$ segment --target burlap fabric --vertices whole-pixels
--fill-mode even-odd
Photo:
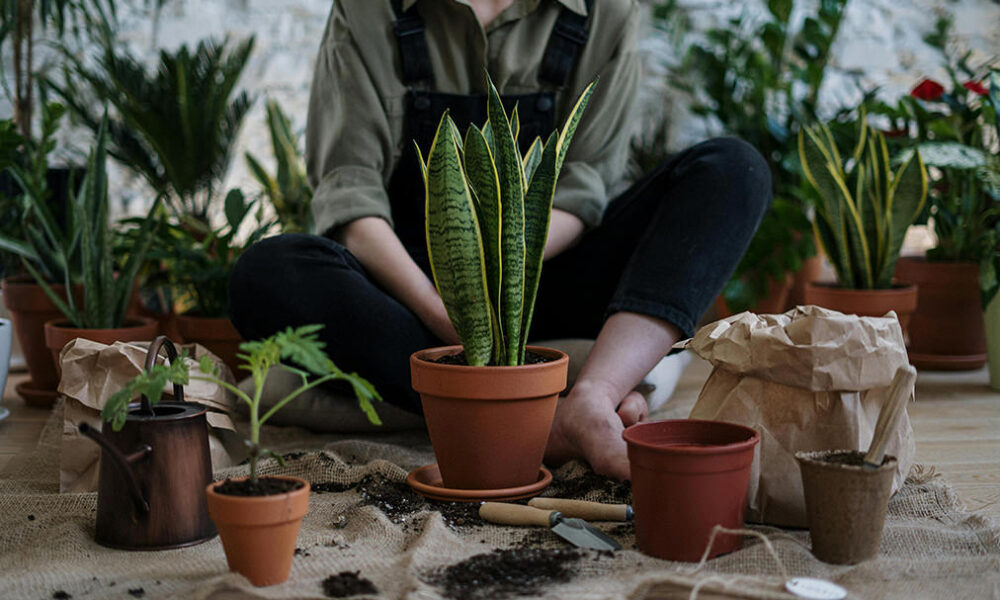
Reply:
[[[447,567],[495,549],[526,549],[566,547],[548,531],[483,525],[469,510],[453,505],[430,504],[409,493],[402,482],[408,470],[433,461],[425,435],[411,433],[367,436],[364,440],[312,435],[298,430],[269,430],[265,443],[289,453],[286,468],[268,460],[264,471],[302,476],[328,492],[313,492],[288,582],[268,588],[254,588],[242,577],[228,572],[219,539],[191,548],[159,552],[125,552],[102,548],[93,542],[96,493],[58,495],[58,442],[63,419],[57,408],[34,454],[12,462],[0,478],[0,598],[324,598],[322,582],[331,575],[355,571],[375,585],[380,598],[434,599],[444,597]],[[809,554],[807,532],[761,528],[776,551],[777,561],[760,540],[749,537],[743,550],[716,559],[701,567],[652,559],[634,550],[632,525],[600,524],[628,549],[613,555],[585,552],[562,563],[563,581],[530,580],[516,589],[536,598],[687,598],[699,584],[698,597],[791,598],[782,589],[785,574],[828,578],[850,589],[851,598],[946,598],[950,600],[994,598],[1000,589],[1000,527],[984,517],[962,511],[949,485],[925,473],[911,478],[891,502],[880,557],[852,568],[824,565]],[[627,501],[627,489],[598,478],[577,463],[556,470],[556,484],[547,494],[572,492],[590,500]],[[500,598],[513,596],[489,569],[482,570],[484,581],[473,588],[452,591],[453,598]],[[243,474],[245,466],[218,472],[219,477]]]

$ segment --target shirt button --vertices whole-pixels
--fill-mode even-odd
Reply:
[[[549,111],[552,107],[553,103],[551,98],[548,95],[539,97],[536,103],[536,107],[539,112],[545,112]]]
[[[425,96],[418,96],[414,102],[414,107],[418,110],[425,110],[429,108],[431,103],[430,99]]]

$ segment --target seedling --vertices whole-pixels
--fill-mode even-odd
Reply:
[[[295,329],[289,328],[262,340],[241,343],[238,356],[252,376],[254,385],[252,396],[219,377],[217,367],[209,357],[205,356],[198,362],[198,372],[192,373],[186,351],[169,365],[159,364],[147,372],[140,373],[109,398],[102,411],[102,417],[117,431],[125,425],[130,401],[138,395],[145,395],[154,406],[159,401],[167,384],[185,385],[192,381],[212,382],[230,391],[248,405],[250,419],[249,460],[251,481],[257,483],[257,460],[268,455],[283,463],[280,455],[259,446],[260,427],[284,406],[305,392],[330,381],[341,380],[351,385],[358,399],[360,407],[372,424],[381,425],[381,421],[374,408],[373,401],[382,401],[381,397],[369,382],[356,374],[342,372],[323,351],[325,344],[318,339],[318,333],[324,325],[306,325]],[[268,372],[273,367],[278,367],[301,376],[302,384],[277,402],[261,416],[260,411],[261,396]]]

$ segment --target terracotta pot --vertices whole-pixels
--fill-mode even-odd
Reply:
[[[155,320],[146,318],[126,319],[124,326],[120,328],[108,329],[84,329],[73,327],[64,317],[48,321],[44,325],[45,342],[57,367],[59,363],[59,357],[62,350],[66,345],[75,339],[82,338],[109,345],[117,341],[127,342],[152,341],[158,335],[158,325]]]
[[[981,368],[986,362],[986,341],[979,285],[979,265],[974,262],[932,262],[920,257],[904,257],[899,260],[896,272],[898,279],[918,285],[919,303],[911,318],[909,326],[909,356],[911,364],[922,369],[964,370]]]
[[[44,322],[62,317],[62,313],[49,298],[42,287],[29,277],[19,276],[4,279],[0,282],[4,304],[10,312],[15,331],[29,372],[30,381],[24,382],[17,387],[18,392],[28,405],[45,408],[51,407],[58,396],[56,390],[59,380],[55,361],[45,342]],[[65,287],[61,285],[52,285],[53,291],[60,296],[65,296]],[[82,300],[82,286],[73,291],[78,300]]]
[[[902,329],[906,332],[912,313],[917,309],[918,286],[906,283],[900,283],[889,289],[861,290],[841,288],[834,284],[811,282],[806,286],[805,303],[816,305],[846,314],[881,317],[890,311],[895,311]]]
[[[410,358],[412,387],[420,394],[426,422],[445,488],[486,490],[518,487],[537,482],[556,407],[559,393],[565,389],[567,381],[568,355],[558,350],[529,346],[528,350],[552,360],[542,363],[519,366],[475,367],[434,363],[434,359],[461,351],[462,346],[449,346],[416,352]]]
[[[985,311],[984,315],[984,319],[986,327],[986,337],[988,348],[988,361],[990,386],[993,390],[1000,391],[1000,294],[997,294],[990,302]]]
[[[628,446],[637,545],[643,553],[668,560],[697,561],[702,557],[714,526],[719,525],[732,529],[743,527],[751,464],[759,437],[755,430],[745,426],[717,421],[691,420],[666,420],[640,423],[627,428],[622,435]],[[709,557],[738,550],[742,546],[743,535],[716,534]]]
[[[799,305],[806,304],[805,295],[805,289],[808,283],[819,280],[823,269],[823,257],[818,255],[803,260],[802,267],[794,273],[792,285],[785,308],[787,310],[794,308]]]
[[[774,314],[784,312],[793,281],[792,274],[788,273],[782,282],[769,278],[767,294],[750,311],[760,314]],[[715,308],[720,318],[725,318],[734,314],[730,309],[724,297],[720,294],[715,301]]]
[[[245,575],[255,586],[266,586],[280,583],[288,579],[302,518],[308,513],[310,484],[300,478],[271,476],[270,478],[297,481],[304,485],[300,488],[287,493],[255,497],[218,494],[214,489],[219,482],[214,482],[205,488],[209,515],[215,524],[222,542],[230,570]]]
[[[822,561],[835,564],[855,564],[878,554],[893,479],[896,469],[896,458],[887,456],[880,468],[869,470],[864,467],[827,462],[834,455],[851,455],[859,460],[864,456],[856,451],[796,452],[802,476],[813,554]]]
[[[176,326],[185,343],[199,343],[221,359],[230,369],[234,375],[238,379],[245,374],[240,366],[241,362],[237,357],[239,346],[244,340],[228,318],[210,318],[194,316],[185,314],[176,316]]]

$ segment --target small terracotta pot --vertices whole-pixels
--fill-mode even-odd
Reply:
[[[238,380],[244,373],[240,366],[241,362],[237,357],[239,346],[244,340],[228,318],[211,318],[194,316],[185,314],[176,316],[176,326],[185,343],[199,343],[221,359],[230,369]]]
[[[792,273],[788,273],[783,281],[768,278],[768,292],[750,311],[760,314],[775,314],[784,312],[793,283]],[[724,297],[720,294],[715,301],[715,308],[720,318],[725,318],[734,314],[730,309]]]
[[[20,276],[3,279],[0,285],[5,306],[9,310],[16,334],[29,371],[30,381],[18,385],[18,392],[28,405],[46,408],[51,407],[58,396],[56,390],[59,380],[56,364],[45,342],[44,325],[46,321],[62,317],[62,313],[45,293],[43,288],[29,277]],[[65,296],[65,287],[61,285],[52,285],[53,291],[60,296]],[[82,286],[73,292],[82,298]]]
[[[304,480],[292,477],[268,476],[271,478],[302,482],[303,486],[296,490],[282,494],[255,497],[218,494],[213,488],[221,482],[214,482],[206,487],[208,512],[219,533],[230,570],[245,575],[255,586],[266,586],[280,583],[288,579],[302,518],[308,513],[310,485]]]
[[[663,420],[636,424],[626,429],[622,435],[627,444],[635,515],[636,543],[642,553],[669,560],[696,562],[702,557],[713,529],[717,525],[732,529],[743,527],[751,464],[759,437],[755,430],[745,426],[717,421],[693,420]],[[743,536],[719,533],[715,538],[709,557],[738,550],[743,544]]]
[[[811,282],[806,287],[805,300],[807,304],[811,304],[838,311],[842,313],[863,316],[881,317],[890,311],[895,311],[903,331],[906,332],[912,313],[917,309],[918,287],[908,283],[900,283],[889,289],[850,289],[839,287],[834,284]]]
[[[909,323],[909,357],[912,364],[921,369],[966,370],[981,368],[986,362],[986,341],[979,286],[979,265],[974,262],[933,262],[921,257],[901,257],[896,272],[898,279],[916,284],[919,290],[919,303]]]
[[[74,339],[81,338],[109,345],[117,341],[127,342],[151,341],[158,335],[158,325],[155,320],[147,318],[126,319],[123,327],[111,329],[84,329],[73,327],[64,317],[51,320],[44,324],[45,342],[59,371],[59,359],[62,349]]]
[[[518,487],[537,482],[556,407],[559,393],[566,388],[569,356],[558,350],[529,346],[528,350],[551,360],[547,362],[520,366],[497,366],[475,367],[434,363],[433,359],[460,352],[462,346],[449,346],[415,352],[410,358],[412,387],[420,394],[426,423],[445,487],[461,489],[494,489]]]
[[[873,557],[878,554],[893,479],[896,469],[896,458],[888,456],[879,468],[871,470],[858,466],[828,462],[831,457],[850,455],[857,459],[863,458],[863,453],[851,450],[799,452],[795,455],[800,465],[813,554],[822,561],[835,564],[855,564]]]

